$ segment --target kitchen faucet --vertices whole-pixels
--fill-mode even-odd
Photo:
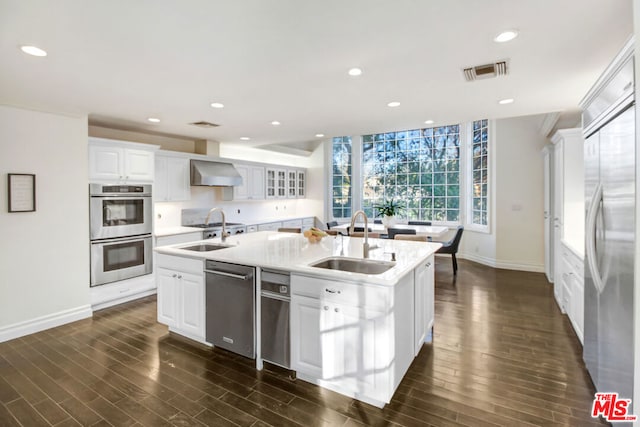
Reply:
[[[205,225],[208,225],[211,214],[217,211],[219,211],[221,215],[222,223],[222,228],[221,241],[225,243],[226,239],[229,235],[226,231],[226,223],[224,211],[223,212],[222,208],[217,207],[213,207],[208,213],[204,222]]]
[[[351,219],[351,223],[349,229],[352,234],[354,231],[354,226],[357,216],[361,214],[363,216],[365,225],[364,226],[364,233],[363,254],[363,258],[368,258],[370,250],[378,248],[377,245],[370,246],[368,242],[368,218],[363,210],[357,210],[353,215]]]

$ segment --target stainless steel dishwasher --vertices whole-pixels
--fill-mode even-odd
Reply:
[[[207,259],[205,266],[206,286],[206,341],[214,345],[250,358],[255,358],[255,267],[232,264]]]
[[[288,272],[261,270],[261,356],[264,360],[286,368],[290,368],[290,326],[289,322],[290,310],[290,276]]]

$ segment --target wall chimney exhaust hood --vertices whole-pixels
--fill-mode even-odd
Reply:
[[[191,186],[217,186],[226,187],[242,185],[243,181],[240,175],[232,164],[220,162],[197,160],[191,160]]]

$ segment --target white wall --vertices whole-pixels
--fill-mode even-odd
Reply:
[[[323,188],[322,184],[323,162],[322,147],[317,148],[310,157],[304,157],[267,151],[255,148],[220,144],[220,156],[229,159],[244,160],[254,162],[263,162],[287,166],[307,168],[307,176],[306,199],[287,199],[256,201],[223,201],[222,189],[213,187],[191,187],[191,200],[183,202],[157,202],[154,207],[156,216],[155,223],[155,228],[177,226],[181,224],[181,210],[188,208],[202,208],[223,207],[228,222],[239,222],[248,224],[282,219],[287,217],[322,216],[323,202]]]
[[[540,152],[548,141],[538,133],[540,116],[526,116],[499,120],[496,121],[496,184],[495,188],[496,204],[496,266],[507,268],[512,267],[544,272],[544,204],[543,159]]]
[[[89,303],[89,258],[87,118],[58,115],[4,106],[0,106],[0,173],[2,177],[0,188],[0,237],[0,341],[48,327],[92,315]],[[7,190],[7,173],[31,173],[36,175],[36,213],[8,213]]]
[[[548,142],[538,131],[542,116],[536,115],[495,120],[493,129],[492,152],[492,184],[491,205],[493,209],[491,217],[492,222],[489,233],[476,232],[465,229],[460,249],[460,257],[483,263],[494,267],[539,272],[544,272],[544,231],[543,204],[544,200],[542,147]]]

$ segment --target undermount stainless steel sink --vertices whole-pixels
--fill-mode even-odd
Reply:
[[[191,245],[193,246],[180,247],[179,249],[199,252],[205,252],[223,249],[227,248],[232,246],[225,245],[207,244],[202,243],[204,244]]]
[[[381,274],[394,267],[395,263],[387,261],[354,258],[338,257],[331,257],[309,265],[312,267],[322,268],[327,269],[345,271],[364,274]]]

